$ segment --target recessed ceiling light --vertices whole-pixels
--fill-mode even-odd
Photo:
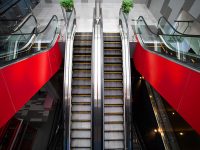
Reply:
[[[183,132],[178,133],[182,136],[183,134]]]

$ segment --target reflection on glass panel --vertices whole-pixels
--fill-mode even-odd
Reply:
[[[168,24],[168,22],[161,20],[159,22],[160,27],[162,27],[162,33],[158,32],[159,33],[154,33],[149,27],[146,23],[143,17],[139,17],[137,21],[136,31],[140,41],[144,47],[145,48],[147,49],[155,52],[161,54],[161,55],[179,62],[183,63],[187,66],[191,67],[195,69],[200,69],[200,36],[185,35],[178,32]],[[163,34],[163,32],[167,33],[168,34]]]
[[[58,27],[58,20],[56,16],[53,16],[52,18],[47,25],[42,31],[38,32],[38,29],[36,20],[31,17],[24,23],[21,27],[11,34],[5,34],[0,36],[0,49],[1,47],[0,54],[0,66],[2,66],[11,62],[27,57],[40,51],[49,49],[57,36],[59,32]]]

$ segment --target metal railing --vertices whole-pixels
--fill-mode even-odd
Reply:
[[[104,148],[104,119],[104,108],[104,92],[103,87],[104,82],[103,73],[104,68],[103,63],[103,55],[104,57],[103,48],[103,21],[102,14],[101,5],[100,1],[95,1],[95,5],[93,17],[93,23],[92,52],[92,93],[93,99],[92,106],[93,104],[92,111],[93,118],[92,129],[93,127],[92,136],[92,149],[99,150],[105,149]]]
[[[66,38],[65,49],[64,68],[64,72],[63,93],[63,108],[64,126],[64,133],[63,144],[64,149],[70,150],[70,137],[71,115],[71,93],[72,75],[72,70],[73,52],[73,46],[74,38],[76,30],[76,13],[75,9],[73,9],[69,17],[66,28]]]
[[[122,43],[122,51],[123,69],[123,76],[124,98],[123,96],[124,102],[124,125],[125,143],[125,148],[128,149],[132,149],[132,106],[131,87],[131,75],[130,58],[130,54],[129,39],[129,35],[128,22],[127,18],[124,13],[123,15],[121,8],[119,14],[119,25]]]

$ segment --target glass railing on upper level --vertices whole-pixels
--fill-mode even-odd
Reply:
[[[137,21],[136,30],[138,36],[140,41],[144,48],[155,52],[167,58],[174,60],[191,68],[199,71],[200,69],[200,36],[195,35],[190,35],[182,34],[178,32],[175,33],[177,34],[167,34],[155,33],[151,30],[142,16],[140,16]]]
[[[58,33],[59,34],[58,22],[58,18],[54,15],[46,26],[42,31],[38,31],[38,29],[37,24],[34,24],[33,17],[31,17],[24,23],[14,32],[10,34],[4,33],[5,34],[0,34],[0,65],[1,67],[17,61],[28,57],[33,55],[44,50],[45,50],[49,49],[57,38]]]
[[[27,16],[24,20],[19,23],[18,24],[17,20],[0,20],[0,35],[6,35],[15,34],[30,33],[32,32],[35,27],[36,29],[38,24],[36,19],[35,16],[31,15],[30,15],[28,16]]]
[[[157,27],[160,32],[161,35],[161,33],[164,34],[179,35],[186,35],[185,33],[188,29],[191,23],[193,23],[193,21],[191,20],[175,20],[173,26],[163,15],[158,21]]]

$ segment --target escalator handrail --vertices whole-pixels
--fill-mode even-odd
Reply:
[[[76,27],[76,12],[74,7],[72,11],[73,12],[74,10],[74,17],[72,21],[73,24],[69,35],[68,32],[69,24],[69,20],[71,20],[72,14],[70,16],[67,24],[66,25],[66,36],[65,41],[66,39],[65,46],[64,69],[63,92],[63,120],[64,125],[63,140],[63,148],[69,150],[70,150],[70,138],[71,138],[70,134],[71,116],[71,97],[72,73],[73,47],[74,38]]]
[[[38,36],[47,30],[47,29],[54,18],[56,18],[57,23],[58,21],[58,19],[56,15],[52,16],[52,17],[47,25],[44,30],[40,31],[41,32],[36,32],[32,34],[16,34],[19,35],[31,35],[30,39],[25,46],[20,49],[20,53],[24,51],[26,49],[30,49],[34,42],[37,37]],[[26,59],[32,56],[48,50],[52,47],[53,44],[52,43],[56,42],[57,36],[55,36],[61,34],[58,31],[58,22],[57,25],[55,29],[54,36],[52,37],[54,37],[50,43],[49,42],[49,47],[47,49],[43,49],[32,54],[28,55],[28,56],[17,59],[11,61],[11,63],[0,65],[0,68],[2,68],[12,64],[16,62],[17,61]],[[12,53],[7,53],[9,57],[9,55]],[[6,57],[4,56],[2,55],[2,57]],[[19,54],[18,52],[17,54]],[[7,58],[7,55],[6,56]]]
[[[58,22],[58,17],[55,15],[54,14],[46,26],[42,31],[37,32],[37,29],[35,34],[37,35],[42,33],[46,31],[46,30],[49,26],[53,20],[54,19],[56,19],[57,24]],[[58,28],[58,23],[57,26],[56,28]]]
[[[184,66],[189,69],[194,70],[196,72],[200,72],[199,70],[194,67],[187,65],[180,61],[175,59],[172,59],[171,57],[163,55],[164,54],[161,54],[154,50],[151,50],[145,47],[145,43],[146,44],[143,40],[141,36],[141,33],[136,33],[138,38],[137,39],[137,40],[143,48],[143,49],[159,56],[171,61],[183,66]],[[159,40],[164,41],[162,39]],[[166,46],[169,48],[167,44]],[[172,50],[171,48],[170,50]]]
[[[143,21],[146,27],[153,35],[158,36],[163,36],[161,35],[168,36],[172,36],[179,37],[177,36],[186,37],[200,37],[200,35],[196,35],[186,34],[180,33],[180,35],[171,34],[167,34],[155,33],[150,29],[146,22],[146,21],[143,16],[139,16],[137,20],[136,19],[137,23],[139,21]],[[171,24],[170,25],[173,27]]]
[[[93,99],[92,104],[92,142],[91,140],[92,149],[98,149],[96,150],[104,149],[104,107],[103,84],[104,83],[103,68],[104,66],[100,64],[103,64],[103,20],[102,15],[101,2],[99,1],[95,1],[95,7],[93,13],[93,19],[92,32],[93,30],[92,39],[92,88],[92,95]],[[98,118],[95,116],[99,116]]]
[[[165,36],[174,37],[182,37],[185,38],[183,37],[187,38],[187,37],[191,38],[189,37],[194,38],[200,38],[200,35],[192,35],[179,33],[182,35],[178,35],[172,34],[173,35],[169,34],[157,34],[152,31],[147,24],[144,18],[143,17],[143,16],[138,17],[143,19],[142,20],[144,23],[146,27],[150,32],[151,33],[154,35],[159,37],[160,39],[170,50],[175,51],[171,46],[169,46],[168,42],[164,40],[166,39],[162,38]],[[192,54],[188,54],[186,55],[194,56],[198,58],[200,56]],[[172,26],[166,19],[165,20]],[[141,39],[144,44],[142,37]],[[162,17],[160,18],[164,18],[166,17]],[[138,33],[136,34],[140,34],[142,33]]]
[[[132,102],[131,93],[131,75],[130,60],[130,56],[129,49],[130,51],[129,42],[129,34],[128,21],[125,16],[122,12],[122,11],[120,8],[120,12],[119,16],[121,16],[120,14],[122,13],[123,20],[119,17],[119,24],[121,37],[122,43],[122,51],[123,69],[123,74],[124,100],[124,131],[125,137],[124,135],[125,141],[125,148],[128,149],[132,149],[132,117],[131,119],[132,115],[131,116],[132,111],[131,100]],[[124,28],[123,21],[124,19],[125,23],[125,27]]]
[[[171,23],[163,16],[161,16],[158,21],[157,26],[158,29],[160,24],[160,23],[162,19],[173,29],[174,33],[178,33],[179,34],[185,36],[191,36],[194,37],[192,36],[196,37],[200,37],[200,35],[195,35],[180,33],[182,32],[177,31],[177,29],[175,29]],[[175,21],[178,22],[190,22],[188,21]],[[177,34],[175,34],[175,35],[176,35]]]
[[[25,25],[23,24],[26,24],[29,20],[29,19],[33,18],[34,21],[36,25],[35,29],[37,27],[38,23],[36,17],[33,15],[29,15],[26,19],[25,17],[25,21],[24,19],[21,24],[17,27],[13,33],[0,33],[0,36],[4,36],[15,35],[24,35],[33,34],[31,33],[15,33],[21,30],[20,29]],[[14,20],[10,20],[8,21],[12,21]],[[2,21],[1,19],[0,22]]]
[[[33,17],[36,23],[37,23],[38,25],[37,20],[34,15],[30,15],[26,20],[27,21],[23,22],[23,23],[21,26],[20,24],[20,28],[13,33],[4,33],[0,35],[1,36],[8,36],[12,35],[10,36],[15,35],[30,35],[34,34],[37,35],[42,33],[46,31],[46,30],[49,26],[53,20],[54,19],[56,19],[56,22],[58,22],[58,17],[55,15],[54,14],[48,23],[43,30],[38,32],[36,27],[36,31],[35,29],[34,33],[16,33],[18,34],[14,33],[18,31],[22,28],[21,27],[24,27],[23,26],[31,17]]]

